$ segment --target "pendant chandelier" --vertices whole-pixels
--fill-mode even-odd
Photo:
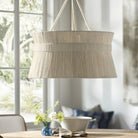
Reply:
[[[79,1],[80,0],[71,0],[72,22],[72,31],[54,31],[54,29],[61,15],[69,0],[65,0],[58,14],[50,31],[34,33],[33,35],[34,45],[34,54],[33,58],[28,77],[31,78],[111,78],[116,77],[116,74],[114,65],[111,53],[112,49],[112,45],[113,33],[111,32],[91,31],[87,21],[80,4]],[[74,1],[76,1],[77,4],[81,14],[88,29],[88,31],[77,31],[77,26],[75,21],[74,6]]]

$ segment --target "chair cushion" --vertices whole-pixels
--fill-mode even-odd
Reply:
[[[0,115],[0,133],[6,133],[10,132],[25,131],[26,129],[26,127],[23,117],[19,115]]]

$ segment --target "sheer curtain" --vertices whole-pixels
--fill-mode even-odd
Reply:
[[[138,40],[138,5],[138,1],[136,0],[131,1],[127,0],[124,0],[123,7],[123,21],[124,27],[123,31],[124,41],[124,48],[123,46],[124,52],[124,88],[125,94],[124,101],[129,103],[132,104],[137,104],[138,106],[138,46],[137,48]]]

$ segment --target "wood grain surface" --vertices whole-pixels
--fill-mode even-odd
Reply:
[[[90,129],[92,130],[87,130],[88,135],[87,138],[138,138],[138,131],[132,130],[123,130],[111,129],[113,130],[109,129]],[[25,131],[23,132],[9,133],[1,134],[1,136],[3,136],[5,138],[42,138],[46,136],[42,136],[41,131]],[[47,138],[56,138],[53,136],[47,136]]]

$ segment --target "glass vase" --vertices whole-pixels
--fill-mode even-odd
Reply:
[[[44,127],[42,129],[42,135],[45,136],[51,136],[52,134],[52,129],[50,127],[51,122],[44,122],[43,125],[44,123]]]

